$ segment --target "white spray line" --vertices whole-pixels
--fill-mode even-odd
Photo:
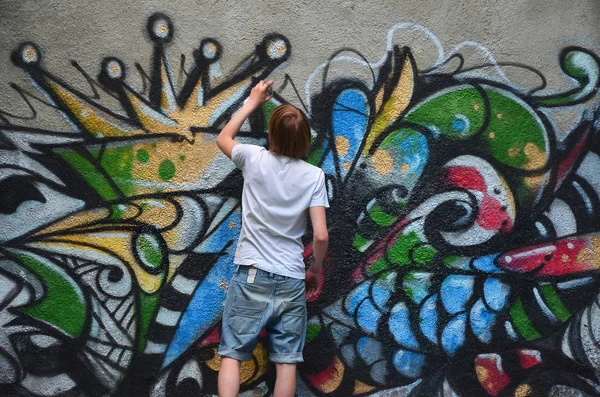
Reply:
[[[431,31],[424,27],[420,25],[412,23],[400,23],[391,27],[388,32],[387,37],[387,45],[386,47],[389,52],[393,47],[393,34],[398,30],[416,30],[422,33],[426,36],[433,42],[437,49],[438,53],[438,57],[434,65],[437,66],[443,62],[444,58],[444,51],[440,41]]]
[[[436,68],[444,63],[451,57],[459,52],[462,48],[469,47],[473,47],[481,52],[489,61],[503,80],[512,85],[512,83],[503,72],[491,52],[486,47],[479,43],[472,41],[465,41],[459,44],[450,51],[446,56],[441,43],[437,37],[428,29],[420,25],[412,23],[400,23],[393,26],[388,30],[386,44],[386,52],[381,59],[375,62],[366,62],[360,58],[352,56],[341,56],[327,61],[318,66],[308,77],[305,86],[306,103],[309,111],[311,107],[311,88],[315,77],[327,67],[335,62],[348,62],[375,69],[380,68],[384,63],[387,58],[387,53],[392,50],[394,44],[393,40],[395,32],[399,30],[415,30],[421,33],[429,39],[435,46],[437,50],[438,56],[431,68]]]
[[[467,47],[473,47],[482,52],[485,58],[487,58],[494,67],[499,75],[504,79],[507,83],[512,84],[510,80],[509,80],[501,69],[491,52],[486,47],[479,43],[472,41],[465,41],[456,46],[448,55],[445,59],[446,60],[452,56],[458,53],[460,49]],[[438,66],[437,64],[433,67]]]
[[[579,83],[574,79],[568,76],[566,76],[559,62],[560,54],[566,46],[580,46],[598,53],[600,52],[600,45],[584,38],[570,37],[572,38],[566,38],[557,43],[553,48],[552,61],[559,72],[559,74],[564,76],[567,83],[571,83],[569,89],[575,88],[579,86]],[[552,95],[561,92],[561,90],[545,87],[545,88],[536,92],[537,95]]]
[[[340,56],[323,63],[316,68],[307,79],[305,86],[305,94],[306,96],[305,101],[308,109],[311,110],[311,88],[313,79],[317,76],[317,74],[323,70],[327,66],[337,62],[344,62],[346,61],[364,66],[372,67],[378,64],[370,64],[362,59],[357,57],[347,56]]]

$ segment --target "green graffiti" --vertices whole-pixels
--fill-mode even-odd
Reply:
[[[539,286],[545,301],[552,312],[560,321],[565,322],[571,317],[571,313],[561,300],[555,288],[552,284],[544,284]]]
[[[593,93],[599,83],[600,77],[600,66],[598,63],[598,58],[585,50],[578,49],[569,51],[562,57],[561,68],[567,75],[578,81],[579,85],[577,89],[567,91],[558,95],[540,96],[536,98],[541,106],[547,107],[564,106],[571,105],[586,98]]]
[[[406,115],[405,120],[408,122],[419,124],[431,130],[434,135],[442,135],[447,137],[464,139],[472,136],[476,133],[483,127],[485,120],[485,112],[484,101],[479,91],[471,86],[461,86],[461,87],[445,90],[426,99],[419,104]]]
[[[147,268],[152,269],[160,269],[164,258],[162,253],[160,250],[160,246],[156,236],[147,233],[143,233],[137,238],[136,243],[136,249],[142,262]]]
[[[40,300],[35,302],[28,306],[19,309],[21,312],[57,327],[72,337],[79,337],[85,327],[86,315],[86,307],[82,292],[72,279],[61,269],[48,261],[43,261],[33,256],[24,253],[17,255],[23,265],[43,281],[45,289],[45,296]]]
[[[392,224],[396,219],[396,217],[390,215],[383,210],[378,204],[374,204],[369,210],[369,213],[373,221],[377,224],[381,226],[388,226]]]
[[[271,115],[278,105],[278,104],[271,100],[267,102],[262,105],[262,109],[264,116],[264,126],[265,130],[268,130],[268,126]]]
[[[120,197],[118,193],[104,176],[99,172],[98,168],[85,157],[79,153],[74,151],[59,151],[58,154],[74,168],[98,194],[105,200],[114,200]]]
[[[547,162],[548,154],[547,133],[539,117],[529,108],[527,104],[512,94],[489,87],[486,91],[490,102],[490,120],[483,138],[487,143],[488,149],[494,158],[508,166],[525,170],[538,170],[544,168]]]
[[[146,343],[146,335],[148,331],[149,326],[154,314],[156,307],[158,303],[159,296],[158,294],[150,295],[143,293],[138,294],[140,298],[139,319],[140,321],[139,326],[140,326],[138,342],[138,351],[143,353]]]
[[[112,147],[105,150],[102,156],[101,163],[107,174],[110,175],[113,181],[126,196],[130,196],[135,194],[136,190],[132,181],[133,153],[131,146],[123,146],[121,147]]]
[[[124,205],[120,204],[115,204],[117,205],[113,205],[110,207],[111,215],[111,219],[117,220],[123,218],[126,212],[126,208]]]
[[[316,324],[308,324],[307,327],[306,334],[306,338],[307,342],[309,342],[315,339],[319,334],[321,330],[321,326]]]
[[[174,163],[170,160],[167,159],[162,161],[159,167],[159,175],[162,180],[165,181],[172,179],[175,174],[176,170]]]
[[[412,264],[411,256],[411,252],[417,245],[422,243],[422,239],[418,236],[416,232],[411,232],[405,235],[401,235],[398,239],[388,251],[388,257],[392,264],[402,266],[406,266]]]
[[[520,298],[510,307],[510,315],[512,319],[515,326],[521,335],[527,340],[532,340],[539,339],[541,335],[532,323],[526,313],[522,302]]]
[[[149,159],[149,154],[147,150],[143,149],[139,149],[136,153],[136,157],[139,162],[143,163],[147,163]]]

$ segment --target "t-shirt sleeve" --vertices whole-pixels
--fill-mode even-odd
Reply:
[[[261,148],[255,145],[245,144],[239,144],[239,143],[233,147],[231,155],[232,160],[236,166],[238,168],[243,171],[246,165],[254,153],[256,153]]]
[[[329,209],[329,205],[327,191],[325,185],[325,179],[324,174],[322,170],[320,170],[316,186],[312,197],[310,202],[309,207],[313,207],[322,206]]]

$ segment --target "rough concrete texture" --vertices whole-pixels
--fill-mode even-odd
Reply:
[[[220,319],[240,226],[241,173],[216,149],[215,138],[223,124],[241,105],[256,78],[275,79],[276,95],[243,125],[239,140],[266,147],[266,123],[276,105],[290,101],[307,111],[313,131],[313,144],[307,161],[324,169],[331,206],[327,213],[331,243],[318,297],[306,303],[309,311],[305,363],[298,367],[298,396],[560,396],[599,395],[600,189],[599,103],[600,1],[521,1],[272,1],[257,2],[3,1],[0,10],[0,315],[0,396],[183,396],[216,395]],[[271,396],[276,373],[267,360],[269,348],[264,334],[241,372],[242,396]],[[305,237],[306,257],[311,253],[311,230]]]

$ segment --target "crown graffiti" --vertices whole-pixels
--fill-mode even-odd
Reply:
[[[119,190],[126,196],[167,190],[171,187],[181,187],[195,181],[211,166],[221,160],[216,145],[216,137],[222,125],[241,104],[248,95],[254,81],[265,78],[290,57],[291,46],[287,38],[278,34],[268,34],[262,41],[227,78],[221,73],[220,62],[223,47],[213,38],[204,38],[193,54],[194,63],[180,87],[176,87],[173,70],[169,62],[167,47],[173,36],[174,29],[171,21],[165,14],[157,13],[148,18],[147,30],[154,47],[149,75],[143,75],[149,83],[147,90],[136,90],[127,81],[127,69],[123,61],[114,57],[103,58],[100,72],[93,83],[120,102],[121,109],[115,110],[104,105],[97,99],[83,93],[43,68],[41,51],[36,44],[29,42],[22,43],[12,55],[13,62],[24,70],[48,101],[60,111],[74,131],[82,134],[78,139],[57,152],[75,168],[93,170],[99,161],[109,173],[94,172],[87,178],[99,190],[105,190],[104,198],[116,197],[110,190]],[[256,120],[256,115],[250,126],[246,124],[240,133],[241,138],[253,143],[265,144],[264,120]],[[195,164],[195,170],[178,169],[176,163],[187,158]],[[134,180],[127,186],[120,186],[120,181]],[[152,144],[147,143],[144,138],[152,138]],[[190,186],[201,189],[208,186]],[[109,166],[110,162],[121,165]]]

